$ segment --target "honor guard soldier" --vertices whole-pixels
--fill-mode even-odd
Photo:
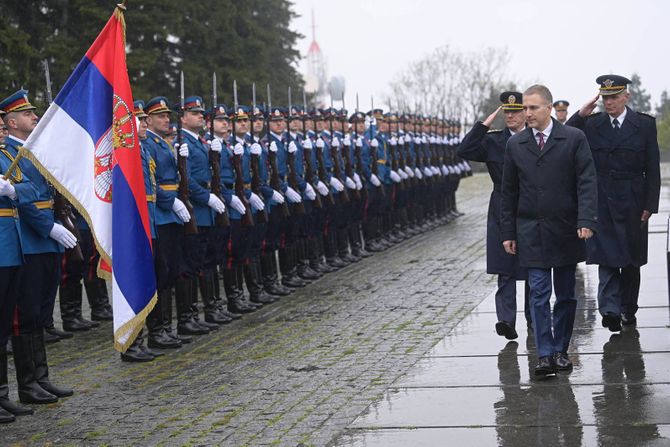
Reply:
[[[155,164],[155,223],[156,239],[153,245],[157,283],[157,302],[147,318],[148,342],[149,348],[168,349],[178,348],[184,343],[190,342],[190,338],[184,335],[177,336],[172,327],[172,295],[179,273],[183,239],[183,224],[190,221],[191,217],[184,203],[177,197],[179,181],[179,177],[175,152],[171,144],[165,138],[170,134],[170,112],[167,97],[155,97],[148,101],[144,109],[146,116],[145,121],[147,126],[146,138],[141,141],[142,145],[149,153]],[[189,151],[188,144],[182,144],[179,150],[179,156],[188,157]]]
[[[56,402],[59,398],[73,395],[73,390],[57,386],[50,382],[44,338],[44,328],[53,324],[53,312],[57,290],[60,279],[60,267],[63,248],[74,248],[77,243],[75,236],[54,219],[54,191],[30,160],[21,158],[13,175],[17,180],[24,175],[28,176],[36,191],[35,200],[18,204],[21,238],[25,264],[20,266],[16,285],[18,294],[17,313],[14,324],[12,341],[20,402],[43,404]],[[4,155],[12,160],[18,156],[19,150],[37,124],[36,108],[28,101],[28,91],[20,90],[0,101],[0,109],[6,113],[3,118],[10,134],[5,139]]]
[[[16,288],[19,266],[23,264],[23,253],[21,245],[19,218],[17,207],[19,203],[31,203],[36,200],[37,193],[27,177],[17,170],[12,173],[6,172],[11,164],[11,157],[7,156],[4,145],[0,139],[0,248],[0,314],[0,424],[14,421],[16,416],[33,414],[33,410],[14,403],[9,399],[8,370],[8,359],[7,344],[12,332],[12,323],[18,296]],[[0,110],[0,126],[4,127],[3,117],[4,111]]]
[[[587,242],[587,262],[599,266],[598,302],[603,326],[614,332],[621,331],[621,325],[635,325],[640,281],[640,267],[647,263],[648,240],[648,220],[651,214],[658,212],[660,189],[660,167],[656,123],[652,116],[633,110],[627,106],[630,96],[626,86],[632,81],[620,75],[601,75],[596,80],[600,87],[599,94],[572,116],[566,124],[583,129],[590,145],[598,176],[598,212],[599,230],[593,238]],[[592,114],[599,96],[602,97],[605,112]]]
[[[370,125],[365,136],[369,139],[371,175],[370,182],[372,186],[368,209],[368,224],[364,232],[366,244],[373,252],[385,250],[392,245],[385,237],[383,223],[390,204],[391,194],[388,189],[392,182],[388,173],[386,143],[383,133],[388,131],[388,125],[381,109],[374,109],[368,112]]]
[[[367,251],[363,245],[362,230],[363,221],[368,200],[368,193],[367,180],[370,176],[369,165],[366,166],[363,161],[364,157],[369,158],[369,146],[366,146],[363,137],[365,133],[365,114],[361,112],[356,112],[349,117],[349,121],[352,131],[349,137],[351,142],[350,147],[350,159],[354,166],[354,174],[353,179],[359,192],[359,196],[352,205],[352,215],[348,227],[349,241],[352,255],[360,259],[370,257],[371,253]]]
[[[556,119],[562,124],[566,124],[568,116],[568,108],[570,104],[567,100],[558,100],[553,103],[554,110]]]
[[[471,130],[465,136],[458,149],[458,155],[466,160],[481,162],[486,164],[493,186],[488,208],[486,245],[487,249],[487,273],[498,275],[498,288],[495,295],[497,322],[495,326],[497,334],[511,340],[519,337],[515,328],[516,318],[516,282],[527,278],[527,272],[519,266],[518,257],[507,253],[501,243],[500,211],[503,169],[507,139],[525,129],[525,117],[523,112],[522,93],[513,91],[505,91],[500,96],[501,106],[492,113],[483,121],[476,122]],[[490,130],[491,125],[501,109],[504,115],[505,130]],[[530,310],[528,306],[528,288],[526,283],[525,292],[525,310],[527,320],[530,324]]]

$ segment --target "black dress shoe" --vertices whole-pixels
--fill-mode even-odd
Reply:
[[[73,396],[74,390],[69,388],[65,388],[54,384],[47,380],[48,381],[42,381],[38,382],[39,386],[46,391],[51,394],[59,398]]]
[[[302,279],[296,275],[297,276],[288,276],[282,277],[281,283],[285,286],[287,287],[294,288],[300,288],[304,287],[310,283]]]
[[[637,322],[635,315],[629,316],[625,314],[622,314],[621,319],[621,324],[624,326],[636,326]]]
[[[149,334],[147,343],[150,348],[167,349],[176,349],[182,347],[182,341],[175,337],[170,337],[166,332],[162,331],[157,334]]]
[[[554,360],[556,367],[557,371],[568,371],[572,370],[573,366],[572,362],[571,362],[566,353],[558,352],[554,354]]]
[[[204,335],[209,333],[210,331],[206,328],[202,326],[191,320],[187,320],[181,323],[178,323],[177,328],[177,333],[180,335]]]
[[[14,422],[16,418],[13,414],[1,408],[0,409],[0,423],[7,423]]]
[[[156,358],[164,355],[164,352],[152,349],[147,346],[141,344],[140,348],[143,352],[147,354]]]
[[[99,308],[101,309],[92,310],[91,313],[91,320],[94,321],[112,321],[113,319],[113,315],[111,309],[105,308]]]
[[[61,339],[68,339],[73,337],[73,334],[69,332],[62,331],[58,329],[53,325],[46,327],[45,328],[45,334],[49,334],[50,335],[55,336]]]
[[[622,330],[621,323],[621,317],[613,313],[608,313],[603,316],[602,322],[602,326],[608,328],[612,332],[619,332]]]
[[[277,283],[271,283],[264,286],[264,290],[268,293],[272,295],[279,296],[287,296],[291,294],[291,290],[285,287],[284,287]]]
[[[514,327],[505,322],[501,321],[496,323],[495,328],[497,334],[504,337],[509,340],[513,340],[519,337]]]
[[[132,346],[124,353],[120,354],[122,361],[127,362],[139,363],[140,362],[148,362],[153,361],[155,357],[143,351],[140,347],[136,346]]]
[[[32,408],[20,405],[12,401],[5,397],[6,398],[0,398],[0,408],[1,408],[16,416],[32,415],[34,412]]]
[[[84,321],[76,318],[69,320],[63,320],[63,330],[70,332],[78,332],[87,331],[93,328],[93,326],[85,323]]]
[[[54,343],[62,341],[61,340],[61,338],[48,332],[45,330],[44,336],[44,340],[46,344],[50,344]]]
[[[539,358],[539,361],[534,370],[534,375],[540,378],[552,377],[556,375],[556,367],[551,356],[547,356]]]
[[[25,384],[22,389],[17,390],[20,402],[26,404],[46,404],[53,403],[58,401],[58,397],[46,391],[36,382],[36,381]]]

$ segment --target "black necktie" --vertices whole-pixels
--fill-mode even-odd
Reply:
[[[615,118],[612,122],[613,127],[616,133],[620,128],[620,126],[618,120]]]

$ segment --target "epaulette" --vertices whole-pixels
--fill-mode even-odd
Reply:
[[[649,114],[642,112],[636,111],[637,114],[651,119],[653,120],[657,120],[655,119],[657,118]]]
[[[489,134],[496,133],[500,133],[504,130],[500,129],[491,129],[486,133]]]

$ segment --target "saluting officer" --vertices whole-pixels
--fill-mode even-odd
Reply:
[[[599,94],[580,109],[566,124],[584,130],[590,145],[597,172],[598,182],[598,211],[599,231],[587,244],[587,263],[599,264],[599,283],[598,292],[599,310],[603,318],[602,325],[613,332],[621,330],[621,325],[635,325],[640,281],[640,266],[647,264],[648,220],[652,213],[658,212],[660,188],[660,174],[659,151],[655,118],[627,107],[630,96],[626,86],[632,81],[620,75],[602,75],[595,80],[600,86]],[[605,113],[592,114],[599,96],[602,96]]]

